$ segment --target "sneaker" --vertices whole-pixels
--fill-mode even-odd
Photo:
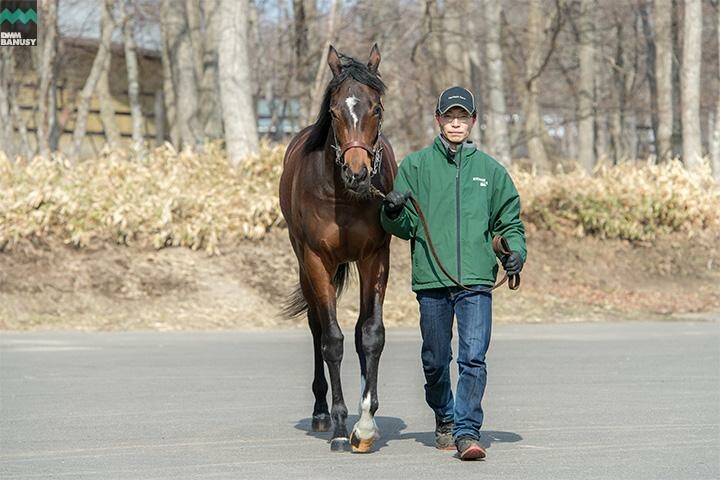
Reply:
[[[452,431],[454,426],[454,422],[452,420],[447,422],[436,422],[435,436],[436,448],[442,450],[451,450],[455,449],[455,444],[454,444]]]
[[[486,452],[480,444],[478,440],[468,436],[459,437],[456,443],[457,449],[461,460],[467,460],[482,459],[486,457]]]

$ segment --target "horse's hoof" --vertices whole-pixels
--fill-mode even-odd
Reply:
[[[331,440],[330,445],[331,451],[336,452],[347,452],[351,450],[350,443],[346,437],[339,437]]]
[[[312,432],[326,432],[330,429],[331,425],[331,417],[327,414],[318,414],[313,416],[312,421]]]
[[[373,445],[376,437],[374,436],[368,439],[361,439],[354,430],[351,434],[350,441],[352,452],[357,453],[371,453]]]

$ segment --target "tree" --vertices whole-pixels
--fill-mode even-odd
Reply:
[[[580,7],[580,38],[579,53],[580,75],[579,109],[579,159],[580,163],[587,173],[592,173],[595,165],[594,146],[594,105],[595,101],[594,94],[595,53],[594,36],[594,14],[597,4],[592,0],[582,0]]]
[[[717,2],[717,32],[718,54],[718,76],[716,80],[716,107],[714,123],[714,128],[712,136],[712,156],[713,174],[716,181],[720,183],[720,2]]]
[[[130,107],[132,122],[132,138],[134,150],[142,157],[144,153],[143,122],[142,111],[140,101],[140,89],[135,37],[135,12],[131,11],[132,5],[130,0],[123,0],[122,8],[125,21],[123,25],[123,34],[128,86],[128,96]]]
[[[189,146],[193,147],[199,144],[202,137],[199,121],[199,102],[198,93],[197,64],[194,53],[190,27],[188,19],[186,2],[178,2],[171,0],[163,0],[162,6],[161,27],[167,64],[164,74],[168,75],[173,89],[165,88],[165,99],[168,104],[166,109],[171,127],[171,136],[176,146],[181,147]]]
[[[488,73],[487,78],[487,85],[489,104],[488,116],[489,120],[489,144],[491,151],[501,163],[507,166],[511,161],[511,157],[506,116],[506,108],[504,82],[504,67],[500,42],[501,34],[501,4],[495,0],[485,0],[483,5],[485,14],[485,25],[487,30],[486,49]]]
[[[100,41],[97,52],[87,79],[79,95],[75,124],[75,128],[73,134],[73,157],[77,158],[81,152],[82,143],[85,137],[87,125],[87,118],[89,111],[90,101],[104,68],[106,68],[106,59],[110,54],[110,49],[112,36],[115,25],[111,14],[114,3],[114,0],[104,0],[102,7]]]
[[[655,29],[655,42],[656,56],[655,73],[657,89],[657,115],[658,119],[657,138],[658,151],[656,152],[658,161],[664,160],[670,157],[672,153],[672,132],[673,128],[672,69],[673,58],[672,33],[672,0],[655,0],[654,7]]]
[[[528,58],[526,66],[524,103],[525,121],[525,135],[527,139],[529,157],[535,169],[541,173],[548,173],[551,168],[543,140],[546,131],[540,110],[538,81],[544,67],[542,47],[546,44],[543,31],[542,22],[544,16],[541,0],[530,0],[528,15],[528,23],[527,44]]]
[[[700,85],[702,14],[702,0],[685,0],[685,13],[683,43],[683,53],[681,86],[682,92],[682,124],[683,146],[683,158],[686,165],[689,169],[696,169],[702,158],[701,128],[700,117]]]
[[[46,156],[53,150],[57,149],[57,122],[55,94],[56,85],[58,16],[57,14],[58,0],[41,0],[40,9],[42,25],[40,32],[42,36],[42,55],[38,75],[40,82],[38,93],[37,145],[41,155]]]
[[[247,20],[250,6],[247,0],[222,0],[223,15],[220,27],[219,46],[219,79],[227,150],[230,163],[236,167],[249,155],[257,153],[259,149],[251,89],[247,47]]]

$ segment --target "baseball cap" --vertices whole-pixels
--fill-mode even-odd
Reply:
[[[460,86],[453,86],[443,91],[438,98],[436,109],[438,113],[443,114],[453,107],[458,106],[466,110],[469,114],[474,115],[476,111],[474,97],[470,91]]]

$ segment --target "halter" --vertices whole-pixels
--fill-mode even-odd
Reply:
[[[335,151],[336,155],[335,159],[335,163],[341,167],[345,164],[344,159],[344,154],[349,150],[353,148],[361,148],[366,151],[373,157],[372,166],[372,170],[370,173],[370,178],[376,175],[381,165],[383,154],[383,143],[381,139],[381,131],[382,121],[381,119],[378,129],[376,140],[372,148],[359,141],[351,141],[342,145],[338,145],[337,138],[335,134],[334,125],[332,128],[334,140],[331,146]]]

